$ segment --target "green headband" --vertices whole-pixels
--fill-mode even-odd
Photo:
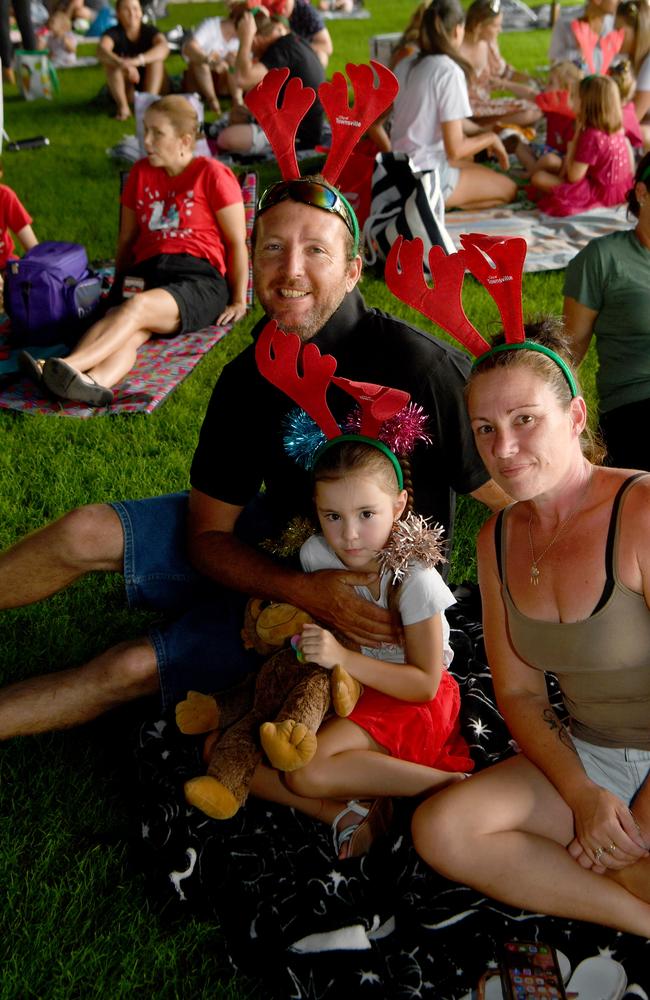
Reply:
[[[572,399],[579,395],[578,388],[574,377],[569,367],[562,357],[548,347],[534,341],[524,341],[513,343],[504,343],[493,347],[478,357],[472,365],[472,372],[486,359],[500,353],[516,350],[531,350],[545,355],[555,362],[561,370],[569,384]]]
[[[364,443],[374,447],[383,452],[393,465],[396,474],[399,490],[404,488],[403,474],[401,466],[395,454],[380,440],[362,435],[352,434],[342,434],[330,439],[325,442],[317,449],[312,462],[312,469],[318,462],[321,457],[334,445],[341,442],[355,442]]]
[[[644,170],[641,176],[638,178],[637,183],[644,183],[650,175],[650,162]]]

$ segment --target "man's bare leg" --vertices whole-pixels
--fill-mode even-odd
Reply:
[[[69,728],[91,720],[108,710],[135,698],[157,693],[159,685],[156,657],[150,641],[143,637],[132,641],[120,643],[78,668],[64,670],[15,683],[0,691],[0,741],[18,736]]]
[[[0,555],[0,609],[16,608],[30,604],[56,593],[87,573],[93,571],[123,572],[124,537],[120,519],[111,507],[102,504],[83,507],[72,511],[48,525],[26,536]]]

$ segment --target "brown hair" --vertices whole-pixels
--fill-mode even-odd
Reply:
[[[193,146],[199,134],[198,114],[189,100],[181,95],[167,95],[152,103],[145,113],[145,117],[151,111],[161,114],[167,118],[177,136],[188,135],[192,138]]]
[[[467,9],[465,17],[465,29],[468,34],[472,34],[482,24],[493,20],[500,15],[500,6],[495,12],[495,8],[494,0],[475,0]]]
[[[650,192],[650,152],[647,152],[639,162],[635,174],[633,186],[627,194],[628,213],[638,219],[640,214],[640,205],[636,193],[636,185],[639,183],[644,183]]]
[[[567,379],[559,365],[546,355],[534,350],[513,350],[498,353],[488,357],[473,369],[466,384],[465,393],[466,401],[474,381],[481,375],[496,369],[524,368],[532,372],[548,385],[562,407],[567,409],[573,397]],[[534,341],[548,348],[561,357],[570,369],[580,393],[580,389],[570,346],[564,334],[563,322],[560,318],[552,316],[542,316],[526,323],[524,328],[527,341]],[[597,465],[602,463],[605,453],[604,447],[591,427],[585,427],[581,437],[581,445],[583,453],[588,460]],[[502,333],[493,343],[493,347],[506,341]]]
[[[461,57],[451,41],[451,34],[457,26],[464,23],[464,15],[463,10],[458,0],[433,0],[424,12],[420,29],[419,43],[420,51],[417,61],[432,55],[446,55],[459,65],[468,80],[474,72],[468,62]]]
[[[615,26],[629,26],[634,32],[634,41],[631,56],[634,72],[638,73],[644,59],[650,51],[650,4],[645,0],[624,0],[616,7]]]
[[[343,441],[335,442],[326,449],[315,465],[313,471],[314,484],[323,481],[336,481],[350,475],[367,475],[375,479],[382,490],[391,496],[397,496],[401,491],[399,486],[395,469],[389,457],[378,448],[362,441]],[[408,500],[405,514],[412,508],[412,483],[410,463],[400,458],[405,488],[408,494]]]
[[[578,114],[579,119],[585,127],[592,127],[610,135],[620,131],[622,127],[622,114],[619,88],[611,77],[598,75],[589,75],[580,82],[579,89],[579,98],[580,106]]]

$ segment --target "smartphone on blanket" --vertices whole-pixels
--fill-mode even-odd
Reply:
[[[508,941],[504,943],[500,958],[500,969],[503,993],[509,1000],[566,1000],[566,994],[555,950],[552,946],[540,942]]]

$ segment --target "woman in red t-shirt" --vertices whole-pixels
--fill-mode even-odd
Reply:
[[[106,405],[113,400],[112,386],[123,379],[135,362],[137,349],[153,335],[171,335],[200,329],[214,323],[221,325],[238,321],[245,313],[248,269],[244,210],[240,186],[232,171],[216,160],[192,156],[197,132],[197,115],[189,101],[178,95],[164,97],[149,108],[144,116],[146,158],[134,164],[122,195],[122,213],[116,261],[116,280],[108,301],[106,314],[83,335],[69,356],[41,361],[24,354],[34,378],[59,398],[76,400],[93,405]]]

